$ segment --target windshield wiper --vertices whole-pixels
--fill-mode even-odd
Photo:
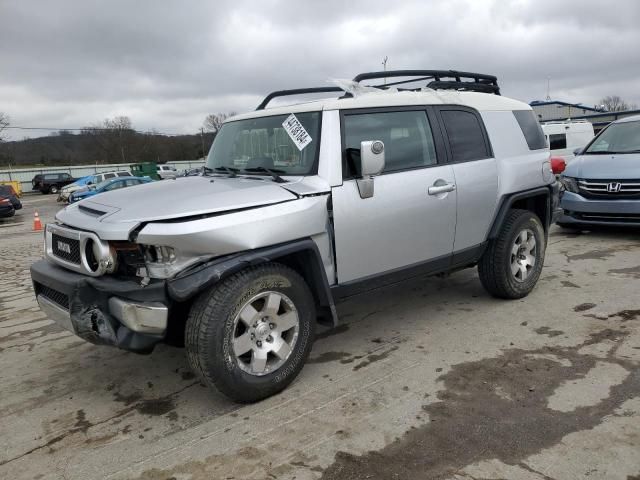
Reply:
[[[230,177],[237,177],[237,172],[241,171],[238,168],[226,166],[217,166],[219,167],[214,167],[214,169],[212,170],[219,171],[223,171],[229,174]]]
[[[286,183],[286,180],[279,176],[279,174],[286,173],[284,170],[276,169],[271,169],[261,166],[246,168],[242,171],[247,172],[263,172],[267,173],[272,176],[276,183]]]

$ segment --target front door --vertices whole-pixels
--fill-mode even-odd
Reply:
[[[442,265],[448,264],[453,248],[456,223],[456,199],[455,180],[452,167],[444,163],[445,155],[434,136],[426,110],[411,108],[397,110],[349,111],[342,114],[343,146],[343,184],[333,189],[333,207],[338,284],[341,284],[399,270],[405,267],[419,267],[429,261]],[[381,140],[385,145],[385,169],[374,181],[374,195],[369,198],[361,198],[356,181],[359,175],[359,155],[360,141]]]

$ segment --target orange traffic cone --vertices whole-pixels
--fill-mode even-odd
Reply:
[[[43,229],[42,224],[37,211],[34,214],[33,231],[40,231]]]

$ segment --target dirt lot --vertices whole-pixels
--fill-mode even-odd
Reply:
[[[34,208],[47,221],[51,221],[57,207],[52,196],[27,197],[24,208],[16,218],[0,222],[0,479],[125,479],[430,479],[640,479],[640,246],[638,232],[594,232],[575,235],[552,229],[543,276],[535,292],[523,301],[502,302],[486,296],[473,269],[444,278],[420,279],[360,297],[338,306],[343,326],[320,333],[309,362],[295,383],[283,393],[253,406],[239,406],[202,387],[189,370],[182,350],[163,346],[147,357],[89,345],[60,329],[40,313],[33,298],[28,267],[42,252],[42,234],[30,232]]]

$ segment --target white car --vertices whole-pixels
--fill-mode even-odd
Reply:
[[[163,179],[169,179],[177,177],[179,173],[176,168],[170,165],[158,165],[157,168],[157,172],[160,178]]]
[[[541,125],[543,131],[552,156],[561,157],[568,163],[575,157],[574,150],[584,148],[594,137],[594,132],[593,125],[586,120],[576,121],[567,120],[563,122],[548,122]]]

